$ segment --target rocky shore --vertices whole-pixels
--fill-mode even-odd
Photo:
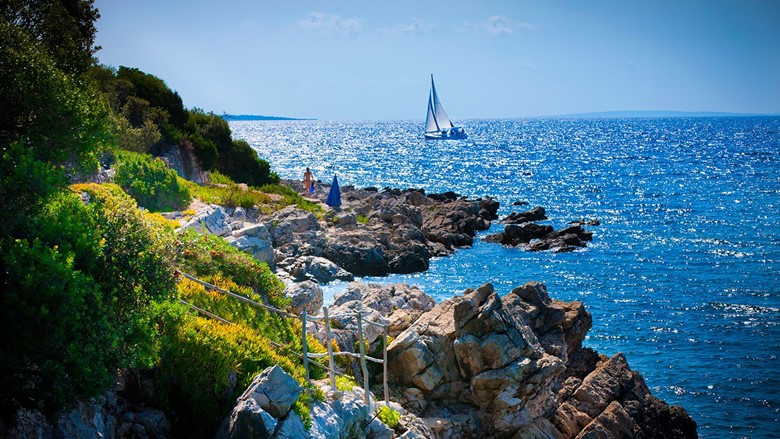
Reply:
[[[551,300],[543,283],[530,282],[499,298],[490,283],[438,304],[416,287],[404,285],[383,285],[352,282],[346,292],[337,296],[332,310],[333,316],[361,310],[367,319],[389,323],[392,342],[388,348],[388,360],[391,406],[404,416],[393,430],[371,418],[371,410],[360,400],[363,390],[357,387],[348,392],[335,392],[325,380],[319,383],[329,397],[316,407],[317,416],[310,431],[303,430],[297,415],[289,410],[289,395],[300,391],[292,378],[280,378],[292,390],[279,392],[285,385],[265,383],[287,410],[275,408],[269,391],[248,390],[224,422],[218,438],[257,437],[258,431],[267,433],[264,437],[470,438],[697,438],[696,424],[681,407],[671,406],[653,396],[641,376],[630,368],[623,353],[609,358],[581,345],[593,321],[582,303]],[[352,351],[357,340],[355,319],[341,317],[336,320],[335,336],[341,349]],[[364,332],[370,350],[381,346],[380,330]],[[371,376],[372,390],[380,395],[383,390],[380,370]],[[317,335],[324,340],[323,327]]]
[[[402,423],[391,433],[375,425],[357,436],[369,437],[504,438],[649,437],[697,437],[696,424],[681,407],[670,406],[654,397],[639,374],[631,370],[622,353],[609,358],[581,345],[593,321],[582,303],[551,300],[543,283],[528,283],[499,298],[490,283],[438,304],[421,290],[409,285],[382,285],[352,282],[346,292],[337,295],[331,308],[333,335],[341,350],[353,351],[358,340],[356,319],[346,316],[362,311],[365,318],[388,324],[392,342],[388,348],[391,393],[395,408],[404,415]],[[264,225],[270,230],[278,274],[289,281],[288,294],[311,314],[316,314],[323,301],[318,285],[336,279],[349,280],[353,276],[424,271],[430,257],[450,254],[455,248],[472,245],[476,231],[486,230],[497,217],[498,203],[490,199],[468,200],[453,193],[430,195],[418,190],[358,190],[342,187],[344,204],[339,211],[328,211],[319,222],[314,215],[291,208],[275,213]],[[596,220],[583,220],[558,231],[537,222],[547,219],[543,207],[515,213],[502,220],[507,225],[502,232],[483,239],[528,250],[572,251],[593,239],[582,225],[599,225]],[[381,348],[381,331],[368,329],[363,333],[372,349]],[[284,437],[285,416],[275,419],[273,437]],[[223,437],[247,437],[230,428],[230,419],[223,426]],[[334,437],[317,425],[307,434],[313,437]],[[382,371],[370,376],[375,390],[381,394]],[[324,342],[324,327],[311,324],[311,330]],[[338,422],[354,426],[350,415]],[[239,404],[231,419],[240,419]],[[358,376],[362,373],[356,366],[351,372]]]
[[[607,357],[581,345],[593,321],[582,302],[562,302],[550,298],[544,284],[531,281],[500,297],[489,283],[437,304],[419,288],[408,285],[382,285],[351,282],[346,292],[337,295],[330,309],[333,338],[341,351],[354,351],[358,341],[355,313],[362,312],[364,318],[389,325],[388,365],[391,407],[400,414],[400,423],[392,429],[376,419],[377,403],[365,404],[360,386],[347,391],[331,388],[328,379],[317,383],[326,399],[312,402],[310,429],[291,407],[303,389],[279,367],[266,369],[238,399],[216,435],[220,438],[352,438],[697,438],[696,424],[681,407],[671,406],[653,396],[641,376],[630,368],[624,354]],[[255,210],[193,203],[194,215],[168,214],[183,227],[221,236],[236,247],[269,264],[285,283],[291,312],[318,315],[324,302],[321,285],[337,280],[352,281],[357,276],[425,271],[431,257],[449,255],[458,248],[472,245],[477,231],[487,230],[497,217],[498,203],[489,198],[468,199],[453,193],[427,194],[422,190],[362,189],[343,187],[341,209],[326,209],[321,216],[291,206],[266,216]],[[120,388],[66,415],[61,425],[46,427],[66,438],[85,433],[129,432],[125,437],[165,437],[171,428],[161,411],[128,405]],[[482,239],[527,250],[570,251],[584,246],[593,236],[581,226],[599,224],[594,220],[583,220],[558,231],[537,223],[546,219],[545,209],[538,207],[504,217],[505,230]],[[381,331],[371,325],[363,328],[369,351],[381,350]],[[383,395],[381,367],[368,370],[373,393]],[[325,342],[324,326],[309,322],[309,332]],[[324,201],[328,185],[320,185],[313,201]],[[354,361],[348,372],[360,377],[362,372]]]

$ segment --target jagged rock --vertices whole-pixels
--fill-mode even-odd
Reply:
[[[543,284],[532,282],[515,289],[500,299],[489,284],[439,304],[398,336],[388,349],[390,379],[397,396],[407,408],[428,419],[427,424],[438,437],[452,435],[478,437],[534,437],[557,438],[592,437],[696,437],[695,424],[681,408],[670,407],[652,396],[638,373],[631,371],[622,354],[607,360],[580,346],[591,323],[591,318],[580,302],[557,302],[550,298]]]
[[[295,258],[288,258],[278,263],[277,266],[288,273],[291,278],[299,282],[306,280],[310,280],[322,284],[326,284],[336,280],[350,281],[354,279],[352,273],[348,272],[329,260],[325,258],[314,256],[303,256]]]
[[[585,241],[592,241],[592,232],[585,231],[580,225],[576,224],[557,231],[548,225],[540,225],[530,221],[529,218],[539,217],[539,211],[543,217],[543,209],[538,207],[533,210],[519,214],[510,221],[506,219],[502,222],[509,222],[501,233],[489,235],[483,238],[486,242],[493,242],[508,246],[521,247],[529,251],[539,251],[553,249],[557,252],[567,252],[572,251],[579,247],[586,247]]]
[[[323,292],[319,285],[311,281],[304,281],[299,283],[292,283],[286,286],[284,293],[290,300],[290,308],[291,312],[297,315],[301,315],[304,307],[309,315],[316,315],[320,314],[323,303]]]
[[[502,223],[509,224],[520,224],[528,222],[540,221],[548,219],[546,215],[545,209],[540,206],[537,206],[530,210],[523,212],[511,212],[508,216],[501,220]]]
[[[270,438],[275,430],[280,419],[286,418],[301,391],[300,385],[277,364],[266,369],[254,379],[252,383],[238,399],[235,406],[228,417],[224,420],[215,437],[220,438]]]
[[[228,243],[241,251],[251,254],[254,258],[271,266],[274,262],[274,251],[269,241],[257,237],[246,235],[236,237],[235,235],[224,238]]]
[[[505,227],[503,232],[486,236],[483,240],[487,242],[494,242],[509,246],[517,246],[529,243],[531,240],[544,238],[553,232],[553,227],[548,225],[540,225],[530,222],[526,222],[521,224],[509,224]]]
[[[206,205],[197,211],[196,214],[182,227],[192,229],[200,233],[207,232],[219,236],[228,236],[232,231],[227,222],[228,216],[224,209],[220,206],[214,205]]]
[[[436,305],[434,300],[417,287],[404,284],[396,284],[384,285],[372,283],[352,282],[348,287],[347,291],[335,297],[333,305],[339,307],[349,303],[360,303],[364,309],[371,309],[377,311],[380,316],[385,316],[389,325],[388,331],[390,336],[394,337],[407,328],[425,312],[429,311]]]
[[[186,139],[182,139],[179,145],[169,145],[165,150],[161,152],[161,159],[166,163],[168,167],[175,170],[182,178],[201,184],[208,184],[210,181],[210,176],[208,172],[202,170],[198,161],[194,154],[192,145],[190,141]]]

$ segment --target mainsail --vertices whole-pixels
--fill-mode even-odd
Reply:
[[[454,126],[447,115],[438,96],[433,79],[433,75],[431,75],[431,88],[429,94],[424,136],[427,139],[464,139],[467,137],[463,128]]]
[[[429,93],[429,98],[427,112],[425,128],[425,132],[434,132],[439,131],[439,127],[437,123],[433,105],[432,95],[433,94]]]
[[[442,105],[438,97],[433,80],[433,75],[431,75],[431,92],[433,100],[433,113],[436,120],[436,124],[439,130],[452,128],[453,126]],[[429,112],[431,111],[429,107]]]

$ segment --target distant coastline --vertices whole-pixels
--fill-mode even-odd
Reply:
[[[294,118],[274,116],[254,115],[238,115],[224,114],[220,117],[228,121],[283,121],[306,120],[315,120],[317,119],[305,118]]]

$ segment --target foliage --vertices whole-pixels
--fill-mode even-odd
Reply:
[[[0,145],[4,146],[19,141],[32,152],[32,156],[37,160],[57,165],[69,160],[90,170],[96,167],[97,151],[113,143],[108,116],[109,110],[105,101],[99,93],[82,85],[58,69],[44,49],[19,28],[0,20],[0,100],[3,104],[3,109],[0,113]]]
[[[122,343],[118,347],[127,365],[152,366],[157,354],[149,348],[154,344],[155,329],[149,320],[155,303],[172,298],[175,291],[175,280],[171,262],[173,258],[173,230],[160,226],[146,214],[137,209],[135,201],[125,194],[118,186],[110,184],[85,184],[74,186],[74,190],[86,192],[90,198],[90,206],[94,212],[96,225],[95,230],[101,245],[101,254],[93,274],[111,308],[112,322],[122,329]]]
[[[218,171],[212,171],[210,174],[211,183],[217,185],[234,185],[235,183],[233,180]]]
[[[228,184],[219,184],[208,186],[200,185],[193,182],[188,182],[187,184],[193,196],[204,202],[208,203],[219,204],[224,206],[233,207],[253,208],[257,206],[271,205],[273,201],[267,194],[232,183]]]
[[[277,210],[285,206],[294,205],[300,209],[308,211],[318,216],[318,217],[322,215],[322,209],[320,205],[305,199],[297,192],[288,186],[277,184],[267,184],[258,189],[264,193],[280,195],[282,198],[280,202],[279,200],[273,210]]]
[[[365,225],[368,224],[369,219],[368,218],[367,216],[361,215],[357,215],[356,220],[357,223]]]
[[[69,191],[54,192],[44,198],[27,218],[26,236],[0,238],[0,282],[3,293],[0,297],[0,331],[3,335],[0,359],[0,384],[5,391],[0,399],[3,418],[9,420],[19,407],[38,409],[51,417],[77,400],[94,396],[107,387],[116,368],[153,365],[158,357],[155,320],[156,302],[163,301],[174,292],[174,280],[170,265],[170,235],[162,228],[152,227],[146,217],[136,209],[135,203],[116,186],[80,185],[77,190],[89,192],[90,203],[85,205],[80,197]]]
[[[305,371],[299,362],[291,360],[291,356],[272,346],[266,338],[244,325],[229,325],[213,320],[191,316],[166,328],[166,354],[161,366],[158,381],[164,404],[170,408],[176,407],[178,419],[176,433],[183,437],[211,437],[227,411],[256,375],[268,367],[278,364],[300,383],[305,383]],[[305,390],[293,408],[309,426],[311,419],[308,408],[312,399]]]
[[[239,251],[221,238],[210,234],[199,234],[191,230],[185,230],[180,233],[176,242],[176,264],[184,271],[195,276],[200,277],[219,275],[230,278],[236,285],[247,287],[261,295],[267,300],[270,305],[280,308],[284,308],[288,302],[283,293],[284,285],[270,270],[266,264],[255,259],[251,255]]]
[[[115,181],[142,206],[152,211],[179,210],[190,204],[192,198],[187,184],[179,178],[176,172],[168,168],[162,160],[154,159],[147,155],[133,153],[121,150],[117,155],[117,162]]]
[[[150,106],[160,108],[166,112],[172,125],[179,129],[183,128],[188,118],[187,112],[183,105],[182,100],[178,93],[170,89],[163,80],[153,75],[143,72],[136,68],[132,68],[120,66],[116,73],[116,77],[121,80],[125,80],[132,84],[134,95],[148,102]]]
[[[216,168],[222,173],[237,182],[245,183],[251,186],[262,186],[268,184],[279,184],[279,178],[276,174],[270,171],[270,164],[266,161],[259,158],[256,151],[250,147],[247,142],[240,140],[232,141],[232,148],[220,152],[218,159]]]
[[[212,113],[207,113],[200,109],[196,108],[189,111],[186,125],[185,127],[188,132],[195,134],[214,143],[220,153],[227,151],[232,147],[231,131],[227,122],[222,118]]]
[[[347,391],[351,391],[357,384],[353,378],[349,376],[344,376],[340,375],[335,377],[336,389],[343,392]]]
[[[94,23],[100,16],[97,9],[93,6],[94,0],[5,0],[0,5],[0,20],[13,24],[22,29],[35,40],[41,42],[52,56],[58,68],[68,74],[81,74],[92,64],[92,57],[99,48],[94,46],[96,31]]]
[[[193,148],[193,152],[195,156],[200,164],[202,169],[206,171],[212,170],[216,164],[219,153],[216,144],[211,140],[207,139],[196,133],[186,134],[186,139],[190,142]]]
[[[400,413],[388,406],[382,405],[377,409],[377,418],[386,425],[391,428],[395,428],[399,424],[400,420]]]

